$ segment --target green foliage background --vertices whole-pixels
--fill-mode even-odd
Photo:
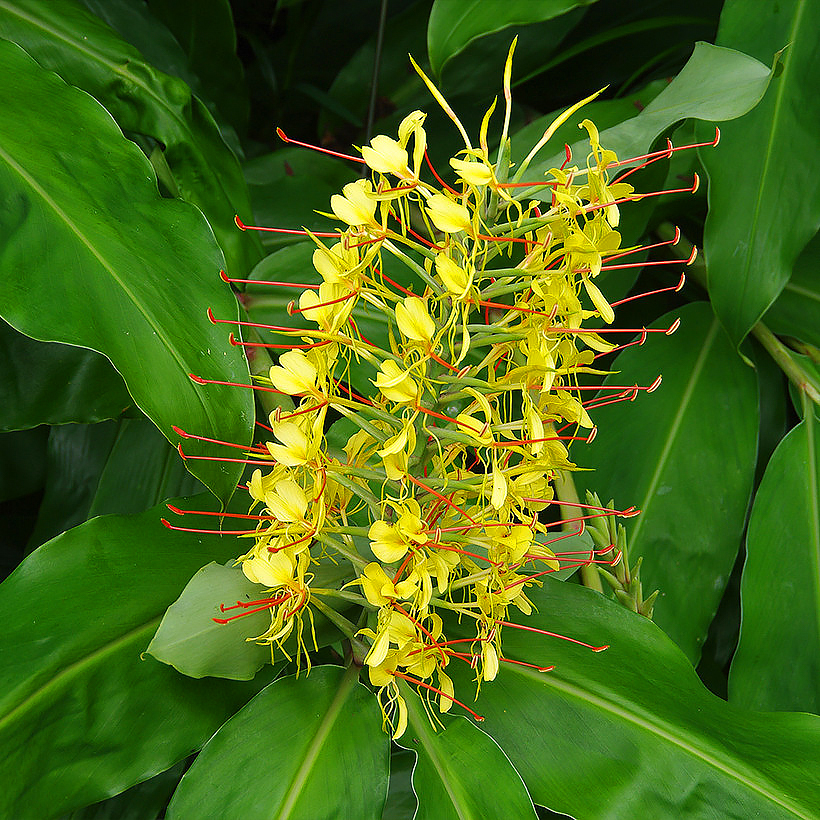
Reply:
[[[682,6],[669,0],[277,0],[0,0],[0,489],[5,627],[0,643],[0,817],[18,820],[133,818],[416,818],[635,817],[817,818],[820,814],[820,429],[817,421],[820,356],[820,96],[820,5],[810,0],[695,0]],[[682,325],[676,334],[625,350],[613,364],[620,385],[665,380],[657,393],[597,411],[598,437],[584,453],[582,482],[616,504],[644,510],[629,527],[630,557],[641,557],[644,586],[661,589],[653,623],[569,578],[534,593],[539,627],[612,647],[594,655],[554,639],[517,633],[504,645],[511,657],[557,665],[548,676],[515,666],[481,691],[482,725],[455,716],[436,734],[410,688],[411,725],[400,746],[389,742],[374,698],[328,647],[308,679],[262,665],[257,648],[199,632],[179,638],[181,654],[203,677],[190,678],[144,653],[166,610],[201,568],[237,555],[235,538],[167,532],[160,524],[166,500],[201,493],[195,504],[218,511],[241,478],[237,465],[199,461],[189,474],[177,456],[174,425],[213,438],[250,443],[254,414],[251,391],[201,386],[188,376],[249,384],[248,362],[205,313],[236,320],[241,306],[218,276],[302,281],[309,258],[306,244],[237,231],[233,220],[282,227],[324,228],[328,197],[356,175],[346,162],[278,143],[276,125],[293,137],[343,150],[394,130],[408,110],[424,109],[433,164],[444,168],[459,139],[409,66],[408,51],[430,72],[472,133],[499,88],[504,57],[513,34],[519,37],[514,66],[513,157],[521,158],[558,111],[606,84],[604,95],[585,109],[620,157],[711,138],[720,121],[720,146],[679,154],[642,177],[638,189],[681,188],[701,175],[700,193],[649,199],[624,211],[624,245],[669,239],[676,225],[702,251],[682,292],[626,304],[616,320],[625,327]],[[678,268],[612,270],[601,286],[611,301],[675,282]],[[250,286],[240,302],[252,319],[277,323],[287,299]],[[529,171],[535,177],[579,134],[570,120]],[[186,441],[186,453],[219,456],[219,449]],[[235,595],[214,581],[213,603]],[[260,373],[270,362],[257,356],[250,369]]]

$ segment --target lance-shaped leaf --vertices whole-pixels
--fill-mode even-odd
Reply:
[[[813,412],[804,412],[804,420],[783,439],[771,458],[756,496],[747,534],[747,553],[741,584],[741,628],[739,642],[731,666],[729,682],[730,701],[744,707],[766,710],[820,711],[820,509],[820,425]]]
[[[530,0],[509,0],[488,2],[484,0],[464,0],[456,4],[448,0],[436,0],[430,12],[427,34],[428,54],[432,71],[439,75],[446,62],[466,48],[473,40],[515,25],[525,25],[552,19],[579,7],[591,5],[596,0],[545,0],[535,3]]]
[[[448,722],[446,728],[433,726],[419,698],[404,683],[401,690],[408,706],[408,728],[399,743],[418,755],[411,781],[419,804],[413,820],[476,820],[496,816],[509,820],[535,820],[535,810],[520,775],[493,739],[463,717]]]
[[[774,333],[791,336],[816,347],[820,347],[820,234],[816,234],[809,242],[798,257],[793,268],[790,278],[780,295],[765,315],[764,322]]]
[[[607,379],[606,385],[649,386],[661,375],[664,381],[652,395],[639,395],[637,401],[614,403],[591,412],[600,432],[589,448],[575,454],[578,464],[595,470],[576,474],[580,483],[607,499],[614,498],[618,508],[637,506],[642,514],[627,523],[631,560],[643,555],[642,577],[645,589],[662,591],[655,607],[655,619],[693,660],[697,658],[739,550],[754,473],[758,420],[757,394],[754,371],[740,360],[707,303],[696,303],[660,318],[652,327],[669,328],[677,317],[681,326],[671,337],[652,333],[647,344],[626,349],[615,361],[612,369],[618,372]]]
[[[776,50],[786,48],[782,67],[760,105],[741,120],[726,126],[719,149],[703,153],[702,159],[709,175],[709,210],[704,233],[704,248],[708,267],[709,289],[715,309],[734,341],[739,343],[779,294],[789,278],[795,259],[820,226],[820,161],[816,148],[817,124],[820,120],[820,99],[815,90],[820,80],[820,53],[817,48],[817,32],[820,28],[820,5],[810,0],[785,0],[763,11],[751,0],[735,0],[724,7],[717,41],[767,61]]]
[[[0,37],[18,43],[44,67],[57,72],[67,82],[90,93],[108,109],[124,131],[153,139],[157,144],[153,157],[169,191],[197,205],[207,216],[225,254],[229,270],[245,275],[259,257],[258,239],[238,231],[233,222],[236,213],[244,219],[251,217],[248,198],[238,161],[222,139],[213,117],[183,81],[159,71],[101,20],[71,0],[0,0]],[[45,115],[49,109],[37,107],[38,114]]]
[[[378,820],[387,797],[389,737],[382,729],[381,714],[375,696],[357,682],[358,668],[316,667],[308,675],[288,676],[267,687],[212,737],[181,781],[168,809],[168,820],[196,817],[243,817],[276,820],[316,820],[347,816],[359,820]]]
[[[7,201],[0,215],[0,266],[6,282],[0,294],[0,313],[13,327],[34,338],[83,346],[105,353],[123,377],[133,398],[169,439],[177,442],[173,424],[197,435],[242,442],[249,440],[253,406],[249,390],[193,384],[189,373],[215,380],[247,382],[247,366],[241,353],[228,345],[225,331],[210,324],[205,313],[209,306],[221,318],[236,318],[238,307],[217,274],[224,260],[203,215],[189,204],[160,197],[150,165],[134,144],[125,139],[108,113],[95,100],[39,66],[14,43],[0,43],[0,70],[7,79],[0,88],[0,183]],[[194,471],[210,489],[226,497],[234,490],[239,469],[226,463],[198,462]],[[210,452],[188,445],[193,452]]]
[[[0,587],[0,606],[9,616],[0,639],[0,748],[4,749],[0,759],[0,816],[25,820],[44,820],[117,793],[165,769],[200,746],[237,709],[258,691],[260,684],[211,680],[193,681],[150,658],[141,658],[167,607],[177,597],[192,573],[209,560],[223,561],[236,552],[235,538],[168,532],[159,521],[161,510],[155,509],[137,516],[100,517],[64,534],[33,552]],[[203,495],[195,503],[215,505],[215,500]]]
[[[692,118],[713,122],[721,122],[742,116],[759,102],[766,90],[772,73],[766,65],[740,52],[699,41],[688,62],[673,81],[636,116],[601,132],[600,139],[602,147],[615,151],[621,160],[646,153],[656,138],[681,120]],[[551,168],[559,166],[565,158],[562,150],[543,163],[533,163],[526,173],[526,180],[538,180]],[[589,140],[579,140],[570,145],[576,161],[582,165],[589,150]],[[585,114],[583,108],[573,117],[577,121],[583,119]],[[710,140],[714,137],[714,129],[707,129],[706,134]]]
[[[535,803],[587,820],[626,820],[668,817],[738,820],[753,818],[816,818],[820,812],[820,717],[802,714],[746,712],[719,699],[703,687],[684,655],[654,623],[580,586],[546,579],[542,590],[527,590],[538,612],[521,623],[609,648],[599,653],[554,637],[504,627],[504,655],[528,663],[556,665],[554,672],[542,673],[527,667],[503,663],[497,679],[482,687],[477,707],[485,718],[481,728],[495,739],[522,776]],[[470,687],[472,674],[463,666],[456,682],[456,693]]]

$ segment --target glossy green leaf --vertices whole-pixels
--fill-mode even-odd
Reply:
[[[193,384],[190,373],[209,379],[247,382],[247,366],[241,352],[228,346],[225,331],[206,321],[208,306],[221,318],[237,317],[237,304],[217,274],[224,260],[201,213],[186,203],[160,198],[149,163],[97,102],[39,66],[13,43],[1,43],[0,68],[7,79],[0,88],[0,103],[6,115],[0,124],[0,181],[9,203],[0,216],[0,268],[14,279],[0,296],[0,312],[10,324],[33,338],[85,346],[103,352],[121,373],[133,398],[169,439],[174,424],[194,434],[242,442],[249,439],[252,405],[250,391]],[[238,472],[235,466],[198,461],[191,469],[214,491],[227,497],[234,489]],[[191,452],[209,452],[189,444]]]
[[[192,817],[251,817],[255,820],[330,820],[342,816],[364,820],[378,820],[387,795],[389,738],[381,726],[381,714],[375,697],[357,681],[358,670],[327,666],[314,668],[309,675],[289,676],[272,683],[227,723],[208,742],[180,783],[168,809],[167,820],[185,820]]]
[[[445,727],[435,730],[420,700],[407,686],[402,686],[408,709],[408,729],[399,743],[417,753],[417,762],[413,772],[413,787],[419,803],[413,820],[481,820],[495,816],[503,816],[505,820],[535,820],[535,810],[521,777],[497,743],[474,724],[461,717],[452,721]]]
[[[820,509],[820,423],[811,411],[782,441],[770,460],[755,498],[746,541],[747,553],[741,584],[742,617],[739,643],[732,662],[729,681],[730,700],[742,707],[764,710],[787,710],[820,712]]]
[[[562,15],[580,6],[590,5],[595,0],[542,0],[536,3],[529,0],[462,0],[458,3],[451,0],[435,0],[429,16],[427,36],[428,54],[432,71],[439,75],[446,62],[466,48],[473,40],[515,25],[525,25],[551,19]]]
[[[104,105],[125,132],[152,138],[161,148],[158,164],[168,166],[172,180],[169,187],[176,188],[184,199],[195,204],[206,216],[225,254],[229,270],[244,275],[259,258],[259,246],[256,239],[237,230],[233,220],[237,212],[244,220],[250,217],[250,208],[238,161],[224,142],[210,113],[181,80],[158,71],[134,48],[98,18],[71,0],[0,0],[0,36],[17,43],[45,68],[55,71],[67,82],[90,93]],[[37,106],[36,110],[41,116],[50,113],[48,108]],[[142,222],[136,213],[128,222]],[[76,149],[77,140],[70,143]]]
[[[417,806],[417,800],[412,787],[412,775],[416,760],[415,751],[410,751],[395,745],[391,748],[390,763],[390,775],[388,797],[383,811],[381,820],[405,820],[414,816]]]
[[[0,502],[25,496],[42,488],[46,478],[46,452],[49,428],[43,427],[0,434]]]
[[[496,680],[483,686],[476,708],[485,718],[481,728],[493,737],[520,772],[535,803],[588,820],[658,818],[745,820],[749,818],[816,818],[820,812],[820,718],[803,714],[764,714],[739,710],[705,690],[684,655],[655,624],[587,589],[546,579],[542,590],[527,590],[538,611],[525,624],[610,648],[598,653],[556,638],[504,628],[505,656],[532,664],[556,664],[554,672],[544,673],[518,665],[504,664]],[[455,691],[470,691],[472,673],[461,665]]]
[[[220,604],[230,607],[233,603],[260,598],[260,586],[248,580],[239,568],[211,563],[199,570],[189,582],[179,599],[173,603],[164,616],[159,628],[148,647],[147,652],[158,660],[173,666],[182,673],[195,678],[208,676],[250,681],[263,665],[271,659],[270,648],[246,639],[265,633],[270,625],[270,614],[268,610],[252,613],[226,624],[215,623],[214,617],[228,618],[237,614],[237,610],[221,614]]]
[[[25,820],[44,820],[117,793],[165,769],[200,746],[222,722],[259,689],[259,683],[191,680],[150,658],[141,657],[166,608],[175,599],[193,572],[210,560],[224,561],[238,550],[234,539],[170,532],[161,525],[159,508],[137,516],[100,517],[56,538],[31,554],[0,587],[0,603],[4,611],[17,614],[7,621],[0,641],[3,663],[0,672],[0,770],[0,816]],[[194,502],[203,505],[216,503],[204,495]]]
[[[816,347],[820,347],[820,234],[816,234],[809,242],[798,257],[793,268],[790,278],[780,295],[765,315],[764,322],[774,333],[791,336]]]
[[[740,52],[699,42],[688,62],[663,92],[656,97],[636,116],[601,132],[601,144],[623,159],[647,153],[655,139],[679,121],[690,118],[714,122],[721,122],[742,116],[757,104],[765,92],[770,80],[771,72],[764,64]],[[563,161],[565,155],[562,150],[543,163],[533,163],[527,172],[527,179],[535,179]],[[579,140],[570,145],[576,159],[585,157],[589,150],[589,141]],[[585,116],[582,108],[571,120],[579,123]],[[712,129],[707,135],[711,139],[715,136]]]
[[[777,73],[762,103],[742,119],[725,127],[720,148],[702,154],[709,177],[709,210],[704,233],[704,247],[708,268],[709,292],[716,311],[734,341],[738,344],[773,302],[789,279],[795,259],[820,226],[820,161],[816,150],[817,126],[820,116],[820,99],[814,90],[820,81],[820,54],[816,46],[820,20],[820,5],[810,0],[786,0],[773,5],[768,13],[762,15],[753,0],[733,0],[724,7],[717,41],[766,61],[776,51],[784,48],[782,71]]]
[[[696,303],[661,318],[653,327],[669,327],[678,316],[682,325],[671,337],[651,333],[646,345],[629,348],[616,358],[608,384],[650,386],[660,374],[664,381],[652,395],[640,395],[636,401],[610,404],[591,413],[599,429],[595,441],[574,457],[580,466],[595,468],[594,472],[578,473],[578,481],[604,498],[614,498],[618,509],[637,505],[642,515],[626,522],[632,560],[643,555],[642,577],[645,590],[661,589],[654,617],[690,658],[695,661],[719,602],[740,545],[755,466],[758,420],[757,391],[754,371],[742,362],[706,303]]]
[[[0,361],[4,362],[3,377],[0,381],[0,431],[25,429],[43,424],[88,423],[115,418],[132,402],[121,378],[105,357],[85,348],[38,342],[18,332],[0,320]]]

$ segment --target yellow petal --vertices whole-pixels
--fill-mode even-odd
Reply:
[[[469,212],[466,207],[455,202],[442,194],[434,194],[427,200],[426,205],[427,212],[431,220],[438,229],[446,233],[456,233],[460,231],[470,231],[472,226]]]

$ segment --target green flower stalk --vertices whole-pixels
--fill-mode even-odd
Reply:
[[[270,412],[267,438],[247,450],[249,511],[252,529],[237,531],[246,544],[236,562],[261,593],[222,621],[269,609],[270,628],[251,638],[310,667],[313,611],[334,612],[334,604],[358,605],[362,616],[357,625],[336,612],[333,621],[349,638],[353,661],[365,668],[393,737],[401,737],[408,720],[399,683],[408,681],[424,694],[430,716],[458,704],[480,720],[479,715],[457,699],[448,667],[459,660],[472,668],[477,689],[496,678],[502,663],[521,663],[543,671],[550,667],[504,657],[503,633],[523,627],[511,620],[512,612],[531,613],[528,589],[561,568],[595,564],[617,565],[622,555],[614,540],[583,552],[561,548],[592,519],[633,516],[639,511],[556,497],[555,478],[577,469],[569,449],[595,436],[594,409],[602,404],[627,400],[660,384],[594,388],[579,383],[581,375],[604,375],[597,360],[619,348],[610,338],[630,338],[636,331],[609,328],[615,311],[595,282],[602,271],[633,264],[623,259],[641,248],[622,248],[618,228],[621,205],[642,198],[626,180],[635,169],[668,156],[673,148],[624,162],[602,147],[594,124],[582,120],[591,147],[584,166],[574,165],[568,149],[565,162],[535,181],[512,180],[509,146],[511,48],[505,72],[506,111],[498,162],[490,162],[487,133],[495,103],[485,115],[476,145],[435,86],[415,67],[463,137],[465,147],[450,160],[452,183],[445,182],[428,161],[424,113],[415,110],[401,122],[396,136],[377,135],[352,161],[365,165],[370,175],[349,184],[329,202],[337,229],[319,234],[303,231],[316,245],[312,260],[317,276],[288,307],[295,326],[270,327],[275,343],[231,341],[247,347],[289,347],[254,388],[293,398],[293,407]],[[354,314],[363,310],[384,317],[389,343],[381,347],[361,335]],[[329,562],[348,567],[347,581],[335,589],[312,588],[318,567]],[[518,177],[556,128],[580,107],[581,102],[557,118],[519,171]],[[402,284],[384,273],[388,256],[406,265],[409,274]],[[333,449],[328,432],[332,423],[349,425],[344,447]],[[370,389],[360,395],[349,386],[352,372],[367,372]],[[454,638],[448,633],[457,618],[471,636]]]

